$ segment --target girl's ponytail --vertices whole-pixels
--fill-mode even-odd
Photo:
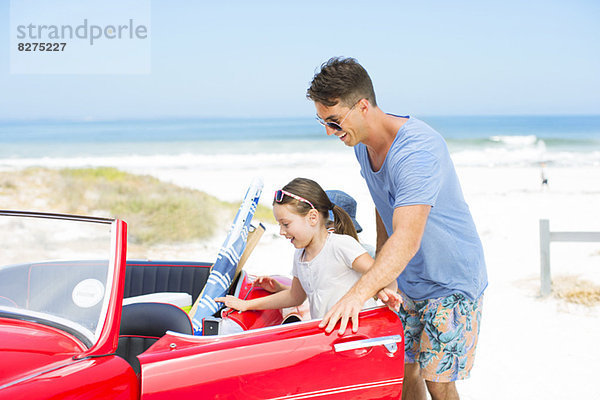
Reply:
[[[350,217],[345,210],[340,207],[336,205],[333,205],[332,212],[334,216],[334,227],[336,233],[348,235],[352,237],[358,241],[357,233],[353,223]]]

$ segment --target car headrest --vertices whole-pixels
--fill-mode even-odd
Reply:
[[[168,330],[186,334],[193,334],[191,322],[188,314],[178,307],[171,304],[161,303],[136,303],[123,306],[120,330],[120,335],[139,336],[162,337]]]

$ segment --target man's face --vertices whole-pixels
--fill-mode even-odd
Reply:
[[[333,106],[326,106],[318,102],[314,102],[318,118],[319,116],[325,123],[330,122],[334,122],[343,129],[341,131],[337,130],[329,126],[325,125],[326,133],[328,135],[335,135],[348,146],[354,146],[362,140],[364,135],[361,133],[359,115],[360,111],[357,109],[361,105],[358,103],[351,107],[345,106],[340,102]]]

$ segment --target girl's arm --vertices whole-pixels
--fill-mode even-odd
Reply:
[[[243,300],[231,295],[224,297],[215,298],[215,301],[224,303],[227,307],[241,311],[253,310],[276,309],[298,306],[302,304],[306,298],[306,294],[301,285],[297,277],[294,277],[290,288],[281,291],[268,296],[249,300]]]
[[[401,302],[401,298],[397,292],[397,283],[394,279],[390,284],[380,290],[375,296],[385,304],[393,311],[398,311]],[[373,258],[367,253],[365,253],[355,259],[351,268],[363,274],[367,272],[370,269],[374,262]]]
[[[253,282],[253,286],[259,287],[272,293],[276,293],[285,289],[291,288],[281,283],[275,279],[269,276],[260,276]]]

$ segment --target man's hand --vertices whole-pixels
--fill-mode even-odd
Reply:
[[[402,300],[401,296],[394,290],[387,288],[385,288],[380,290],[377,294],[377,298],[383,302],[389,309],[398,313]]]
[[[289,288],[270,276],[261,276],[256,279],[253,283],[253,287],[259,287],[269,292],[274,293],[287,289]]]
[[[340,321],[340,327],[338,333],[339,335],[343,335],[350,319],[352,322],[352,330],[355,334],[358,330],[358,324],[359,314],[363,306],[363,302],[351,293],[348,293],[327,312],[319,325],[319,328],[325,328],[326,333],[331,333],[333,330],[337,322]]]

